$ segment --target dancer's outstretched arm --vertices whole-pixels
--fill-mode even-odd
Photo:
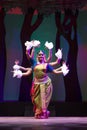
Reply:
[[[52,49],[49,49],[49,53],[48,57],[45,62],[49,63],[52,57]]]
[[[62,70],[62,65],[61,67],[54,69],[57,71]]]
[[[27,41],[25,42],[26,50],[26,54],[28,59],[35,57],[34,56],[34,49],[40,45],[40,41],[36,40],[32,40],[31,42]]]
[[[55,54],[56,58],[57,57],[56,61],[49,63],[52,67],[53,66],[60,63],[60,61],[62,58],[62,50],[58,49],[58,50]]]
[[[56,61],[48,63],[50,64],[48,65],[54,66],[60,63],[60,59],[57,58]]]
[[[64,64],[60,67],[56,69],[53,69],[53,73],[57,74],[62,73],[63,73],[64,77],[65,76],[69,73],[68,65],[67,67],[66,63],[62,63]]]
[[[27,76],[31,74],[32,72],[32,68],[28,68],[28,69],[26,72],[22,72],[22,76]]]
[[[52,57],[52,50],[53,46],[54,46],[52,42],[45,41],[47,42],[45,42],[45,46],[49,51],[48,58],[46,58],[46,62],[49,63]]]
[[[30,50],[31,49],[27,50],[26,51],[26,55],[28,59],[28,60],[33,58],[34,57],[34,53],[35,49],[34,47]]]
[[[31,74],[32,72],[32,68],[27,68],[19,66],[20,69],[15,69],[12,71],[10,72],[13,72],[13,77],[21,78],[23,76],[27,76]],[[22,72],[21,69],[24,70],[26,70],[26,72]]]
[[[58,70],[54,69],[53,72],[55,74],[59,74],[63,73],[62,70]]]
[[[31,68],[27,68],[20,66],[19,67],[20,69],[26,71],[31,70]]]

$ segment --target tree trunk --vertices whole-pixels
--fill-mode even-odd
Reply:
[[[5,12],[3,8],[1,8],[0,11],[0,101],[3,101],[3,95],[4,91],[3,93],[4,85],[4,84],[6,69],[6,52],[5,39],[5,33],[6,35],[5,28],[4,20],[5,16]]]
[[[78,79],[77,70],[77,58],[78,50],[77,35],[77,22],[78,10],[74,10],[76,11],[74,12],[70,10],[65,10],[64,18],[62,24],[61,21],[60,17],[61,13],[62,12],[56,12],[55,17],[57,27],[59,30],[60,35],[62,35],[67,41],[69,46],[69,50],[67,56],[67,65],[69,65],[69,68],[70,72],[64,77],[65,91],[66,96],[65,101],[69,101],[76,102],[82,101],[82,99],[80,87]],[[57,42],[56,44],[61,44]]]
[[[34,9],[30,8],[29,7],[27,14],[25,16],[24,21],[21,32],[21,42],[22,46],[23,54],[22,66],[27,67],[31,67],[31,65],[30,60],[29,62],[26,56],[26,48],[24,44],[26,41],[30,41],[32,33],[36,30],[41,23],[43,19],[43,16],[38,14],[37,19],[33,25],[31,25],[33,16],[34,14]],[[30,75],[26,77],[22,77],[21,81],[20,92],[19,97],[19,101],[29,101],[31,100],[30,96],[30,92],[32,84],[33,74],[30,74]]]

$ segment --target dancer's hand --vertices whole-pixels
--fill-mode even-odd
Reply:
[[[58,49],[58,50],[55,54],[56,57],[61,60],[62,58],[62,49]]]
[[[61,68],[64,76],[66,76],[69,72],[68,66],[67,66],[65,62],[64,62]]]
[[[19,70],[20,68],[20,66],[16,64],[13,66],[14,71],[15,70]]]
[[[49,49],[50,51],[53,47],[53,43],[51,42],[46,41],[45,43],[45,47]]]
[[[33,46],[32,42],[27,41],[25,42],[26,50],[30,50]]]
[[[33,47],[39,47],[40,45],[40,41],[38,40],[34,40],[32,41]]]
[[[21,78],[22,76],[22,71],[20,70],[15,70],[10,72],[13,72],[13,77]]]

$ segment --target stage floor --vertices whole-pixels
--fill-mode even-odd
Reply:
[[[78,130],[76,129],[81,130],[87,130],[87,117],[50,117],[47,119],[36,119],[33,117],[0,117],[0,130]]]

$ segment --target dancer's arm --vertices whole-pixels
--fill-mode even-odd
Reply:
[[[19,66],[21,70],[27,71],[32,69],[31,68],[27,68],[20,66]]]
[[[47,59],[46,60],[47,63],[49,63],[52,57],[52,49],[49,49],[49,54]]]
[[[57,57],[56,61],[48,63],[50,64],[48,65],[54,66],[60,63],[60,61]]]
[[[31,49],[27,50],[26,51],[26,55],[28,59],[28,60],[33,58],[34,56],[34,49],[35,51],[34,47],[30,50]]]
[[[57,71],[62,70],[62,65],[61,67],[54,69]]]
[[[14,70],[10,72],[13,72],[13,77],[21,78],[23,76],[27,76],[31,74],[32,72],[32,68],[26,68],[26,72],[22,72],[21,70]],[[22,66],[21,69],[25,70],[24,66],[23,68]]]
[[[59,70],[53,69],[53,73],[55,74],[59,74],[63,73],[62,70]]]
[[[50,65],[48,63],[47,68],[47,72],[52,72],[50,73],[58,74],[63,73],[62,69],[60,68],[62,67],[60,67],[56,69],[55,69]]]
[[[22,76],[27,76],[31,74],[32,73],[32,69],[30,67],[26,72],[22,72]]]
[[[53,73],[57,74],[62,73],[63,73],[64,77],[65,76],[69,73],[69,71],[68,67],[64,62],[63,65],[60,67],[56,69],[53,69]]]
[[[52,67],[53,66],[60,63],[60,61],[62,58],[62,50],[58,49],[58,50],[55,54],[56,58],[57,57],[56,61],[49,63]]]

